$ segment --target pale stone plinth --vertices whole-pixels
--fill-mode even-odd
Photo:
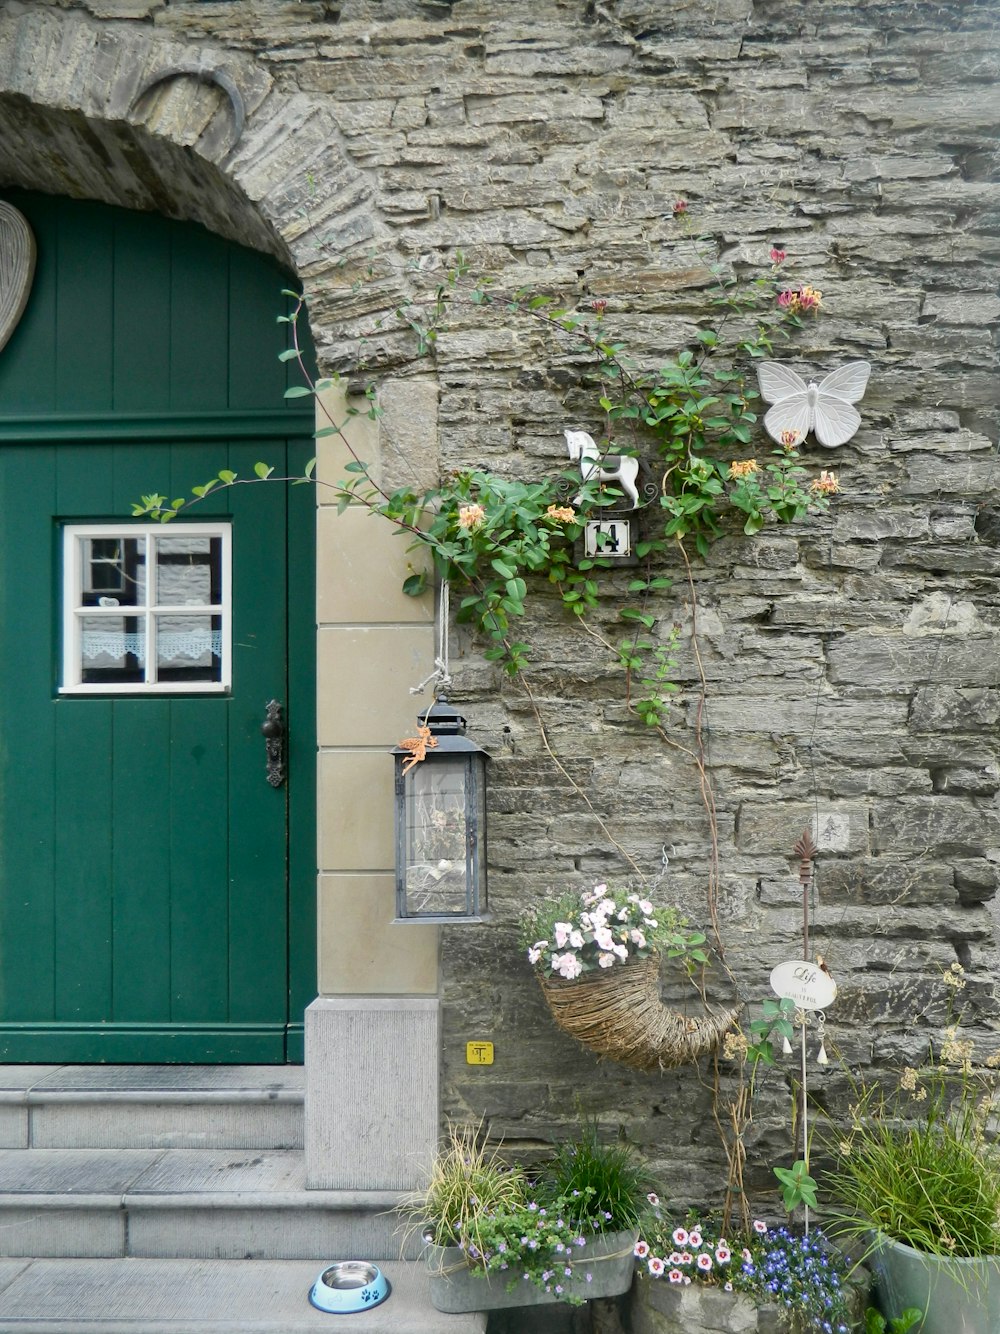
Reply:
[[[437,1147],[438,1112],[439,1003],[436,998],[320,997],[307,1008],[305,1018],[306,1065],[306,1185],[312,1189],[414,1190],[422,1187]]]

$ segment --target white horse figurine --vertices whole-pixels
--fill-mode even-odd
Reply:
[[[564,432],[570,460],[580,463],[581,476],[585,482],[595,478],[602,482],[612,481],[618,483],[625,494],[631,501],[631,509],[639,508],[639,498],[637,482],[639,463],[637,458],[625,455],[604,454],[588,432],[566,428]]]

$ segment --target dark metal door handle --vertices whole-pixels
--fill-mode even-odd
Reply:
[[[284,722],[282,705],[276,700],[267,702],[265,719],[261,726],[261,732],[265,738],[266,754],[266,773],[268,783],[273,787],[278,788],[284,783],[286,775],[286,731]]]

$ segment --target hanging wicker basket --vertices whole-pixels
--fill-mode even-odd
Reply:
[[[695,1061],[703,1054],[716,1048],[738,1017],[743,1005],[712,1011],[706,1009],[698,1018],[683,1014],[662,1003],[659,986],[660,958],[655,952],[643,958],[633,959],[608,969],[588,972],[573,981],[539,976],[542,993],[558,1026],[596,1053],[643,1072],[669,1069]]]

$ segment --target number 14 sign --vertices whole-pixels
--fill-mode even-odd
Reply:
[[[585,526],[585,553],[587,557],[600,557],[612,559],[620,559],[632,556],[631,532],[631,520],[616,517],[597,520],[587,520]]]

